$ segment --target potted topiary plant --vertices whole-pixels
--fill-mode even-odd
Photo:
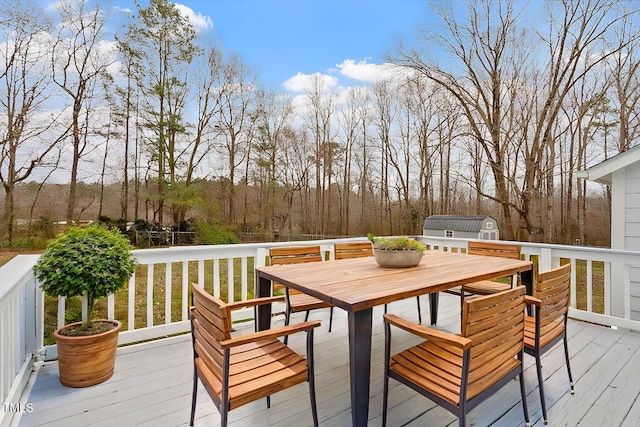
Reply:
[[[383,267],[405,268],[417,266],[422,259],[426,247],[421,243],[414,239],[406,237],[376,237],[369,233],[368,238],[372,241],[373,245],[374,258],[379,265]]]
[[[94,320],[96,300],[112,293],[123,287],[133,273],[136,263],[131,251],[132,248],[127,238],[115,229],[108,229],[96,224],[85,228],[73,227],[50,242],[34,267],[34,273],[42,289],[51,296],[75,297],[87,295],[87,317],[85,321],[73,323],[60,328],[54,332],[58,353],[59,379],[62,384],[71,387],[83,387],[101,383],[113,375],[118,334],[121,327],[120,322],[113,320]]]

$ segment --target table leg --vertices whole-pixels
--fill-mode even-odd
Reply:
[[[527,295],[533,295],[533,267],[532,269],[524,271],[520,273],[521,283],[525,286]],[[533,315],[532,306],[528,304],[526,308],[527,315],[531,316]]]
[[[271,322],[272,308],[272,304],[262,304],[257,307],[257,319],[256,319],[258,331],[263,330],[270,329]],[[258,272],[257,277],[257,297],[267,297],[271,296],[271,280],[261,277]]]
[[[355,312],[348,312],[349,347],[350,367],[350,380],[352,423],[353,427],[366,426],[368,421],[368,416],[370,389],[371,349],[372,333],[372,308],[367,309]]]
[[[529,269],[531,270],[527,270],[520,273],[521,278],[521,282],[526,288],[526,294],[529,295],[533,295],[533,269]]]
[[[437,323],[438,308],[439,298],[439,292],[429,293],[430,314],[431,318],[431,325],[436,325]]]

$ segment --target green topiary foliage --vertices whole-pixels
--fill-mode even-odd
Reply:
[[[377,237],[370,233],[368,235],[368,239],[373,243],[374,249],[387,250],[417,250],[423,255],[426,248],[423,244],[414,239],[411,239],[407,237]]]
[[[34,272],[44,291],[51,296],[60,296],[69,297],[87,295],[88,311],[86,326],[89,326],[93,317],[95,300],[113,293],[123,287],[135,270],[136,261],[131,252],[132,247],[126,237],[116,230],[108,229],[96,224],[83,228],[73,227],[50,242],[34,268]]]

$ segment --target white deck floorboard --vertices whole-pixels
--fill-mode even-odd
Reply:
[[[27,401],[33,405],[34,412],[22,415],[18,425],[22,427],[41,426],[187,426],[189,420],[193,371],[190,335],[119,348],[114,376],[103,384],[81,389],[66,388],[58,382],[57,362],[46,362],[40,368]],[[640,335],[571,320],[568,329],[571,361],[576,393],[571,396],[561,343],[543,357],[543,371],[550,426],[640,426]],[[324,427],[351,426],[346,313],[338,309],[334,315],[333,332],[327,333],[328,310],[313,311],[310,318],[323,320],[315,335],[316,390],[320,423]],[[258,426],[306,426],[312,424],[307,383],[273,394],[269,410],[264,399],[246,405],[230,412],[229,425],[235,427]],[[456,417],[404,386],[391,379],[388,419],[388,426],[457,426]],[[513,381],[468,414],[468,425],[506,427],[524,425],[518,381]],[[376,307],[374,311],[369,426],[381,426],[384,340],[382,322],[383,307]],[[529,414],[535,426],[543,426],[534,359],[525,355],[525,382]],[[459,301],[455,296],[441,295],[438,329],[459,333]],[[220,415],[204,390],[200,385],[195,426],[219,426]],[[389,305],[389,311],[417,322],[415,297]],[[418,342],[414,337],[394,329],[394,352]],[[304,355],[304,335],[290,337],[289,344]],[[423,323],[428,323],[428,298],[422,297]],[[273,325],[282,325],[282,317],[275,317]],[[238,326],[238,333],[249,330]]]

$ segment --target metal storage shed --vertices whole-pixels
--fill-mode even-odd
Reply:
[[[496,219],[490,216],[443,215],[433,215],[426,218],[423,228],[423,235],[427,236],[442,237],[470,238],[488,240],[499,240],[499,232]]]

